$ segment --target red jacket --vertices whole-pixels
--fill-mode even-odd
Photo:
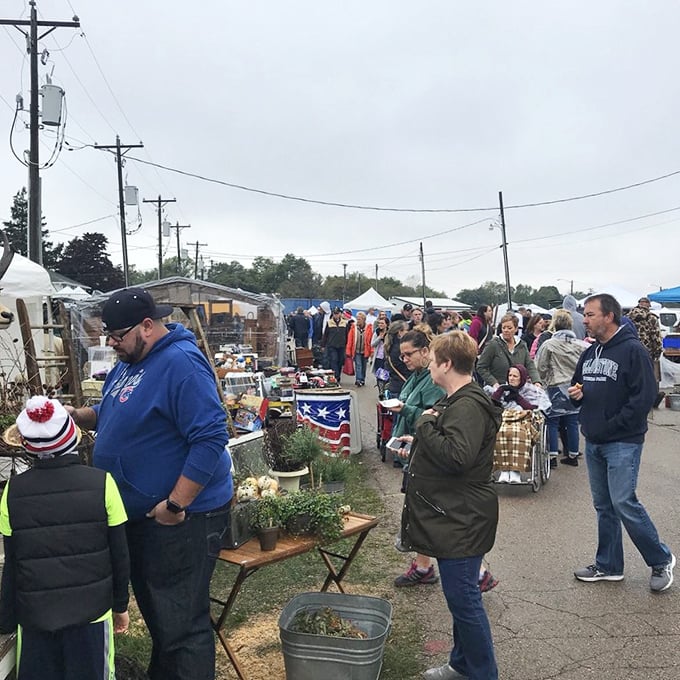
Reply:
[[[348,332],[348,337],[346,345],[346,355],[354,358],[356,351],[356,342],[357,338],[356,327],[356,323],[352,323]],[[366,324],[364,327],[364,342],[363,355],[368,359],[372,354],[373,349],[371,346],[371,342],[373,333],[373,329],[372,325]]]

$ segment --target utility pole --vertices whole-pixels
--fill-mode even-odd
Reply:
[[[510,312],[512,308],[511,293],[507,248],[506,229],[504,213],[503,196],[501,191],[499,191],[500,216],[502,237],[502,245],[504,261],[505,278],[507,302],[507,312]]]
[[[198,265],[199,251],[199,247],[203,247],[209,245],[206,243],[199,243],[198,240],[195,242],[187,242],[187,246],[195,246],[195,258],[194,275],[194,279],[198,279]]]
[[[123,166],[123,157],[128,150],[135,148],[143,148],[143,144],[121,144],[119,135],[116,135],[116,145],[101,145],[95,144],[94,148],[100,150],[110,150],[115,149],[116,155],[118,182],[119,205],[121,229],[121,237],[123,257],[123,266],[125,287],[129,286],[128,256],[127,247],[127,238],[125,208],[123,178],[122,168]],[[121,153],[124,148],[125,152]]]
[[[158,227],[158,278],[160,281],[163,277],[162,273],[163,265],[162,242],[162,208],[168,203],[176,202],[176,198],[169,199],[165,199],[159,194],[157,199],[143,199],[142,203],[154,203],[157,205]]]
[[[178,276],[181,274],[181,259],[180,236],[180,230],[186,228],[190,228],[192,225],[180,225],[178,221],[175,225],[171,225],[171,229],[176,229],[177,256],[177,261],[176,272]]]
[[[42,265],[42,225],[39,146],[38,59],[38,42],[59,27],[80,28],[80,23],[78,17],[74,16],[71,22],[37,20],[36,0],[30,0],[30,20],[24,20],[0,19],[0,25],[12,25],[25,36],[30,57],[30,90],[31,94],[30,109],[30,139],[29,162],[28,231],[28,258],[34,262]],[[38,27],[50,27],[43,33],[38,36]],[[29,31],[22,30],[21,26],[29,26]]]
[[[343,305],[344,305],[345,300],[346,296],[346,292],[347,272],[347,264],[345,263],[341,266],[343,266],[343,297],[342,295]]]
[[[426,298],[425,270],[424,255],[422,242],[420,242],[420,256],[421,266],[422,286],[423,308],[425,308]]]

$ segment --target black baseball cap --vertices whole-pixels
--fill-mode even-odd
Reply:
[[[146,291],[140,288],[128,288],[113,293],[104,305],[102,312],[102,320],[106,330],[119,330],[137,325],[146,318],[159,319],[172,314],[173,306],[165,304],[157,305],[151,295]]]
[[[335,306],[332,311],[333,314],[340,314],[342,313],[342,309],[338,306]]]
[[[411,303],[407,303],[403,305],[403,310],[408,311],[412,310],[413,309],[413,305]]]

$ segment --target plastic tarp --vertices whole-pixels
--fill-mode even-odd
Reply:
[[[671,288],[652,293],[648,295],[649,299],[653,301],[665,304],[666,303],[680,303],[680,286]]]
[[[660,372],[661,376],[660,383],[660,388],[665,389],[674,387],[676,385],[680,385],[680,363],[674,363],[664,356],[660,356]]]
[[[395,306],[378,293],[372,286],[369,289],[356,298],[344,304],[344,309],[367,311],[370,307],[379,310],[393,311]]]

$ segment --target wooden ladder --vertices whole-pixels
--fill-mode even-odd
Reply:
[[[61,394],[60,399],[70,400],[74,406],[78,407],[84,404],[79,370],[73,349],[73,341],[71,333],[70,314],[63,303],[59,301],[59,318],[63,320],[61,324],[50,324],[32,325],[24,299],[18,298],[16,302],[17,314],[23,342],[27,382],[31,396],[44,394],[40,368],[60,368],[63,382],[71,387],[71,394]],[[60,328],[64,355],[44,357],[37,356],[32,331],[37,330],[49,331]]]
[[[220,402],[224,404],[224,396],[220,379],[217,374],[213,356],[210,349],[204,329],[197,311],[197,305],[180,304],[175,306],[179,307],[189,320],[190,326],[195,335],[197,344],[206,357],[211,367],[213,373]]]

